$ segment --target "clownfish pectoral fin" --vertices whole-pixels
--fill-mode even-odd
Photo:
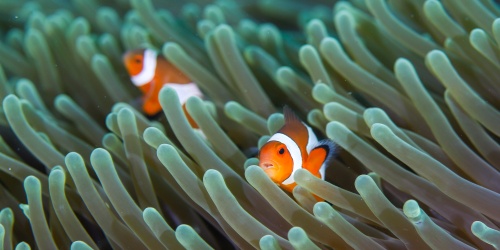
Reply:
[[[323,179],[324,177],[325,169],[329,162],[333,159],[337,152],[337,148],[338,148],[334,142],[328,139],[325,139],[318,142],[315,146],[310,152],[308,156],[307,160],[304,164],[304,168],[313,174]]]

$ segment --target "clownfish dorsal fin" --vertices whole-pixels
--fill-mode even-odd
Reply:
[[[307,129],[307,128],[297,115],[287,106],[285,105],[283,109],[284,119],[285,117],[285,123],[283,127],[277,132],[279,132],[283,133],[289,136],[293,139],[301,146],[302,146],[302,140],[306,139],[305,140],[304,148],[307,143],[308,134]]]
[[[283,108],[283,112],[285,120],[285,125],[290,124],[302,124],[302,122],[298,117],[293,111],[293,110],[286,105]]]

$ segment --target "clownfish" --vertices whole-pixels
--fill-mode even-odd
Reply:
[[[203,98],[203,95],[197,84],[192,82],[187,76],[165,58],[152,49],[137,49],[124,53],[123,60],[124,64],[131,78],[132,83],[139,88],[143,95],[143,110],[147,115],[152,116],[160,112],[162,109],[159,102],[158,96],[161,89],[165,84],[171,87],[176,91],[185,114],[193,128],[197,128],[196,124],[187,111],[185,105],[188,98],[194,96]]]
[[[326,139],[319,141],[311,128],[304,123],[294,114],[292,110],[285,106],[283,111],[285,118],[285,123],[261,148],[259,154],[259,166],[271,179],[275,183],[288,192],[292,192],[296,184],[294,180],[294,174],[297,170],[302,168],[307,170],[315,176],[324,179],[326,166],[336,153],[337,149],[336,145],[333,141]]]

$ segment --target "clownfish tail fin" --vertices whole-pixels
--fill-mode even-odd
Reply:
[[[283,112],[285,120],[285,123],[288,124],[293,123],[297,123],[295,122],[301,123],[301,121],[299,117],[295,114],[291,108],[286,105],[283,108]]]

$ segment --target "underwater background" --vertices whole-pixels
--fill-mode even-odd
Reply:
[[[141,0],[0,0],[0,137],[0,249],[273,249],[500,249],[500,7],[493,0],[406,0],[298,1],[276,0],[163,1]],[[327,170],[325,182],[302,169],[294,175],[298,186],[290,195],[275,185],[258,166],[257,149],[285,123],[281,109],[286,104],[322,138],[331,138],[342,149]],[[124,52],[140,47],[156,49],[200,86],[207,99],[189,98],[186,108],[207,137],[192,131],[173,90],[165,87],[159,95],[164,112],[152,118],[142,115],[139,90],[133,86],[121,60]],[[317,203],[316,196],[326,201]]]

